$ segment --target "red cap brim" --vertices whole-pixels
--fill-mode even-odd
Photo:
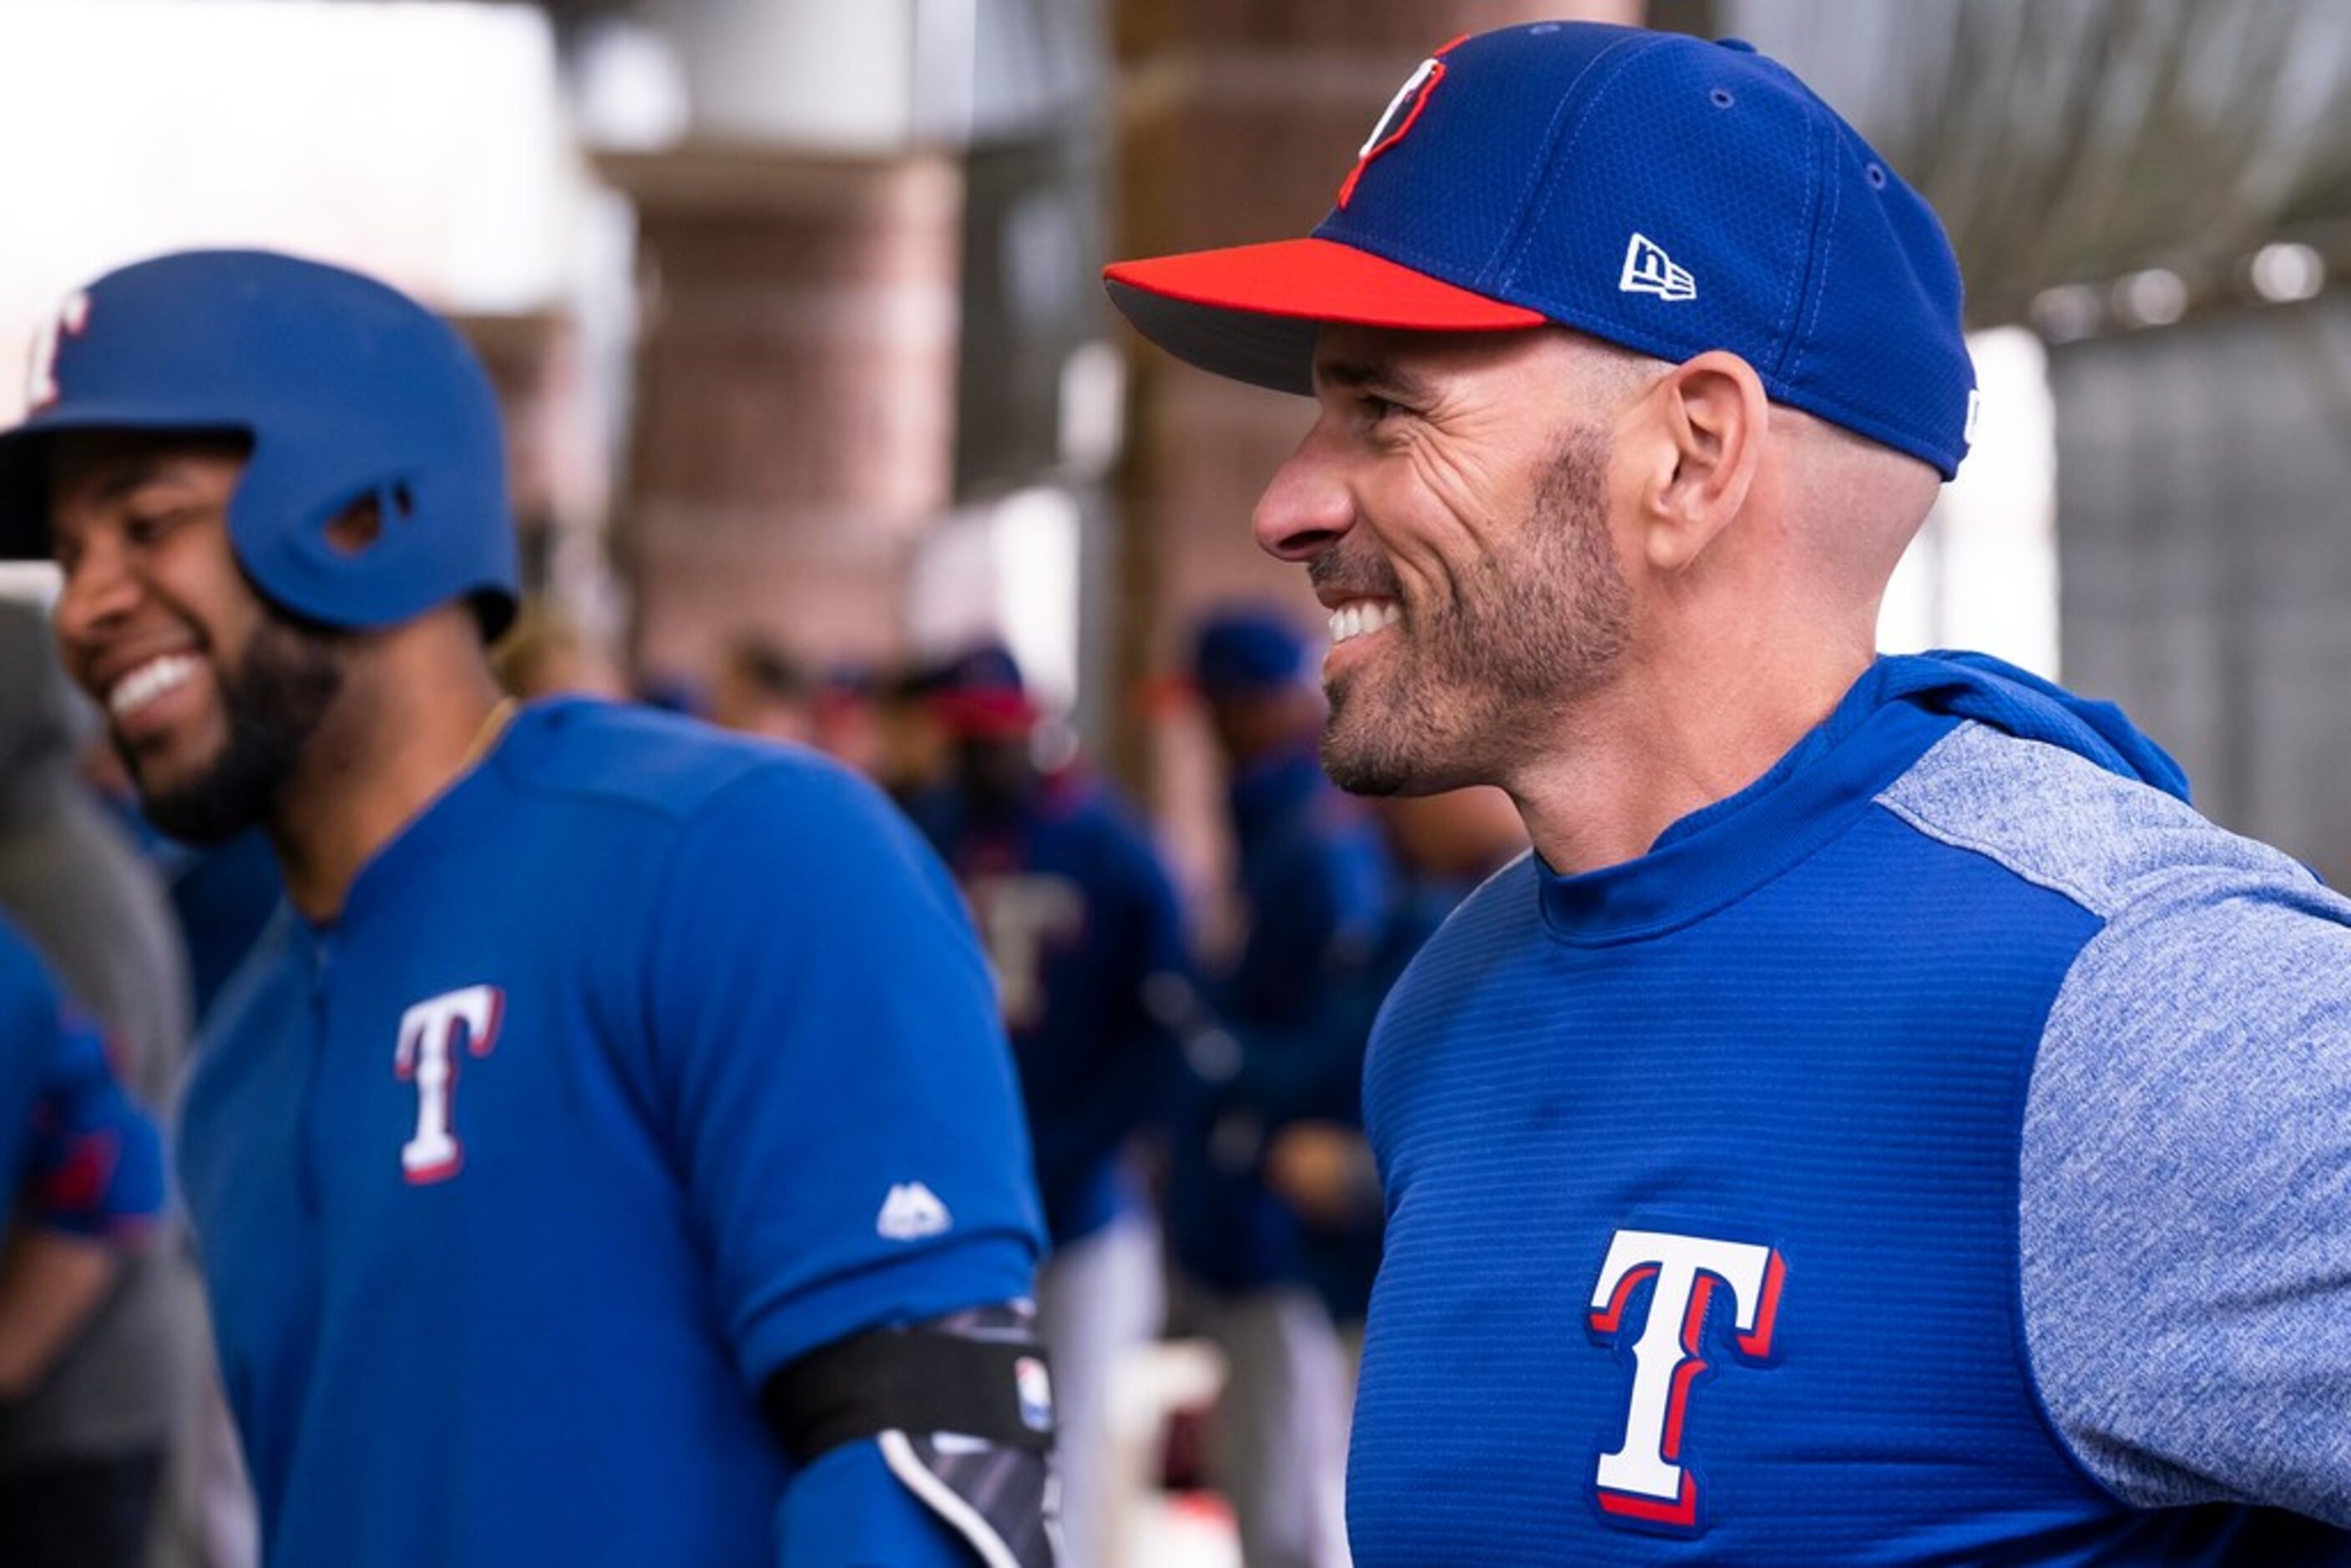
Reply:
[[[1428,331],[1519,330],[1545,323],[1541,313],[1470,292],[1344,244],[1311,237],[1119,263],[1105,268],[1104,279],[1113,302],[1141,334],[1183,361],[1217,374],[1287,392],[1311,393],[1312,356],[1317,330],[1327,322]]]
[[[1023,692],[990,690],[987,691],[953,691],[940,694],[932,700],[932,711],[943,727],[955,736],[978,739],[1005,738],[1027,735],[1035,726],[1040,714]]]

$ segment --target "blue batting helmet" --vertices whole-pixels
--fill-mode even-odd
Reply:
[[[393,625],[455,598],[471,598],[493,637],[512,619],[518,571],[498,402],[482,365],[451,326],[400,292],[350,271],[263,251],[197,251],[165,256],[110,273],[70,299],[36,353],[27,417],[0,436],[0,557],[28,558],[48,553],[45,438],[65,431],[136,430],[244,434],[253,448],[226,517],[230,546],[247,576],[272,600],[319,622],[360,629]],[[354,506],[372,499],[381,528],[365,543],[330,540],[328,527]]]

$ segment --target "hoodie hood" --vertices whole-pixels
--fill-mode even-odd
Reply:
[[[2179,765],[2110,704],[2084,700],[2014,666],[1972,652],[1877,658],[1828,716],[1748,788],[1691,812],[1665,830],[1646,855],[1572,876],[1538,869],[1543,915],[1554,936],[1577,944],[1607,944],[1645,938],[1707,916],[1780,876],[1838,835],[1961,721],[1974,721],[2016,737],[2058,747],[2113,774],[2186,800],[2189,784]]]
[[[2190,791],[2187,775],[2175,759],[2134,726],[2117,705],[2079,697],[2040,677],[1990,655],[1970,652],[1938,651],[1917,655],[1892,656],[1878,661],[1879,701],[1906,700],[1927,710],[1976,721],[2017,737],[2060,747],[2120,777],[2144,783],[2188,802]]]

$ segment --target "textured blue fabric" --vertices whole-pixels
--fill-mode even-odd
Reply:
[[[2116,1493],[2149,1507],[2221,1500],[2270,1501],[2351,1525],[2351,1271],[2342,1218],[2351,1207],[2351,902],[2325,890],[2287,856],[2216,828],[2175,800],[2122,780],[2072,752],[1965,726],[1887,793],[1884,803],[1923,832],[2074,900],[2105,923],[2068,973],[2035,1063],[2023,1140],[2021,1217],[2025,1320],[2034,1366],[2052,1416],[2090,1469]]]
[[[1104,787],[1074,776],[1045,780],[1032,798],[993,816],[954,790],[935,791],[909,807],[963,887],[988,954],[1019,1072],[1049,1235],[1056,1249],[1081,1239],[1144,1204],[1121,1153],[1136,1134],[1159,1116],[1176,1079],[1176,1044],[1151,1001],[1153,986],[1189,985],[1181,915],[1168,876],[1144,832]]]
[[[1553,876],[1530,856],[1483,887],[1424,950],[1382,1015],[1366,1075],[1366,1114],[1389,1194],[1387,1249],[1370,1318],[1350,1470],[1350,1534],[1362,1568],[1412,1564],[2160,1563],[2256,1562],[2255,1531],[2294,1529],[2239,1507],[2138,1510],[2101,1485],[2044,1409],[2026,1338],[2019,1225],[2027,1089],[2050,1018],[2103,916],[2064,893],[1919,830],[1880,800],[1976,711],[2001,711],[2020,731],[2099,736],[2105,750],[2159,774],[2157,757],[2064,699],[1962,659],[1882,660],[1829,718],[1750,788],[1677,824],[1641,859],[1578,877]],[[1707,1257],[1672,1295],[1670,1266],[1625,1267],[1690,1246]]]
[[[295,1564],[799,1563],[778,1521],[790,1476],[755,1406],[761,1382],[798,1354],[851,1331],[1027,1295],[1040,1235],[1015,1089],[983,963],[946,873],[888,803],[829,762],[642,710],[571,701],[525,710],[489,758],[426,810],[362,870],[331,927],[283,917],[214,1010],[186,1101],[180,1165],[213,1302],[223,1375],[256,1485],[270,1560]],[[429,998],[476,997],[487,986],[498,998],[447,1036],[449,1148],[425,1137],[425,1051],[404,1026]]]
[[[1972,719],[2017,738],[2045,743],[2079,757],[2101,771],[2126,781],[2146,784],[2185,803],[2190,799],[2189,782],[2179,765],[2112,703],[2078,697],[2046,680],[1991,656],[1968,651],[1943,651],[1886,660],[1886,695],[1904,696],[1937,710]]]
[[[1364,975],[1377,955],[1394,874],[1384,845],[1366,810],[1329,783],[1310,746],[1277,753],[1243,770],[1230,791],[1245,933],[1237,953],[1210,980],[1210,1002],[1238,1047],[1230,1072],[1193,1082],[1173,1140],[1166,1220],[1171,1248],[1186,1272],[1210,1288],[1229,1291],[1302,1281],[1306,1274],[1298,1216],[1262,1185],[1261,1162],[1266,1134],[1324,1095],[1324,1086],[1359,1071],[1371,1014],[1364,1003]]]

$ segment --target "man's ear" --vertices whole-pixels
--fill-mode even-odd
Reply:
[[[1760,464],[1770,415],[1768,400],[1754,369],[1740,357],[1724,350],[1709,350],[1676,367],[1655,384],[1642,403],[1650,462],[1641,479],[1639,507],[1642,556],[1657,571],[1679,571],[1693,563],[1741,510]]]

